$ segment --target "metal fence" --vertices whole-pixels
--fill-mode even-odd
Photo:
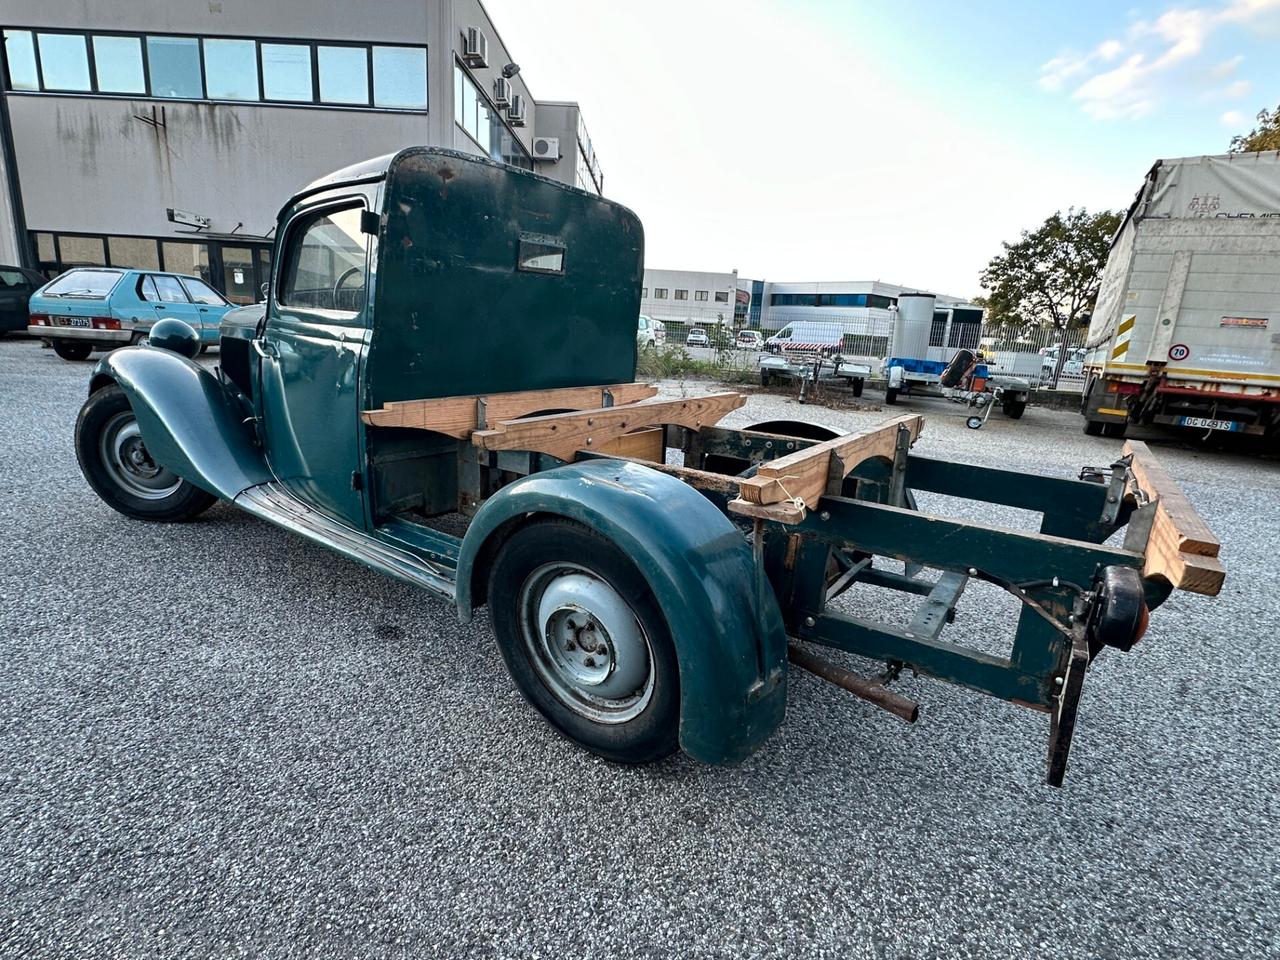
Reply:
[[[771,310],[768,330],[734,317],[732,310],[720,305],[715,309],[690,302],[665,311],[653,311],[647,315],[662,322],[665,332],[665,350],[675,353],[682,349],[708,373],[720,371],[735,380],[756,367],[756,352],[736,348],[736,334],[741,330],[759,330],[766,340],[789,322],[806,321],[840,325],[845,356],[869,359],[878,371],[880,361],[891,354],[892,321],[887,311],[875,309],[836,310],[828,308],[786,312],[776,307]],[[1063,331],[1050,327],[1016,328],[982,324],[976,345],[968,333],[963,346],[980,348],[993,372],[1027,379],[1033,387],[1080,391],[1084,385],[1083,364],[1086,329]],[[928,359],[948,360],[961,345],[953,336],[951,345],[931,344]],[[707,343],[688,344],[689,334],[700,329],[706,337]],[[1065,352],[1059,372],[1057,359]],[[933,332],[940,341],[940,329]]]

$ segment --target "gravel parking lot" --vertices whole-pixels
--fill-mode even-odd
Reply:
[[[1280,532],[1280,480],[1276,462],[1164,443],[1156,449],[1223,543],[1228,583],[1218,599],[1176,593],[1132,654],[1105,653],[1088,679],[1066,788],[1041,784],[1048,718],[933,681],[906,680],[901,690],[923,702],[921,722],[912,728],[807,675],[792,676],[788,721],[760,752],[735,769],[711,769],[678,757],[643,770],[611,767],[558,738],[523,702],[504,673],[486,617],[460,628],[450,607],[220,504],[190,525],[149,525],[112,513],[80,478],[70,438],[91,366],[64,362],[29,340],[0,342],[0,645],[0,956],[23,956],[859,957],[1259,957],[1280,955],[1279,715],[1268,693],[1280,684],[1280,585],[1274,555]],[[1064,475],[1116,457],[1120,441],[1083,436],[1075,413],[1032,409],[1017,423],[996,413],[981,432],[963,428],[963,408],[935,400],[913,403],[929,419],[918,452]],[[851,428],[889,416],[889,411],[835,411],[756,394],[728,425],[789,415]],[[1006,600],[975,589],[948,637],[990,645],[1013,629]],[[1025,525],[1024,513],[944,505],[974,519]]]

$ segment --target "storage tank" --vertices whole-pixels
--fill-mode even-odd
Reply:
[[[928,347],[936,300],[936,295],[916,292],[900,294],[897,299],[897,310],[894,322],[893,337],[890,351],[892,356],[904,358],[925,358]]]

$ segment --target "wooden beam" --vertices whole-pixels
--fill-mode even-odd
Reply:
[[[1175,588],[1207,595],[1218,595],[1225,577],[1225,569],[1218,558],[1221,545],[1175,482],[1142,441],[1126,441],[1124,453],[1131,456],[1132,482],[1157,506],[1145,551],[1144,576],[1162,576]]]
[[[612,455],[622,458],[659,464],[665,462],[664,428],[657,426],[629,433],[599,447],[598,452]]]
[[[893,419],[872,430],[845,435],[761,464],[755,476],[742,482],[741,499],[749,503],[766,505],[788,500],[802,500],[808,508],[813,508],[826,490],[830,479],[831,456],[839,456],[843,477],[847,475],[866,459],[880,457],[892,460],[895,455],[899,427],[906,427],[913,443],[923,428],[923,418],[918,415],[908,415]]]
[[[604,391],[609,391],[615,404],[630,404],[653,397],[658,393],[656,386],[640,383],[627,383],[597,386],[558,388],[542,390],[436,398],[391,402],[376,410],[363,411],[360,416],[368,425],[430,430],[463,439],[478,428],[478,400],[484,403],[486,424],[527,416],[532,413],[558,409],[577,410],[598,408],[605,405]]]
[[[696,398],[647,402],[561,414],[506,420],[493,424],[493,429],[473,432],[472,443],[485,450],[524,450],[545,453],[568,461],[579,450],[594,451],[640,428],[666,424],[677,424],[692,429],[715,423],[746,402],[745,396],[735,393],[723,393]]]

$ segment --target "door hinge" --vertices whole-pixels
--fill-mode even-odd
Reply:
[[[351,489],[354,491],[360,491],[364,489],[363,476],[360,471],[353,471],[351,475]]]
[[[360,218],[360,229],[363,233],[376,236],[378,234],[380,223],[380,216],[377,212],[369,210],[362,210]]]

